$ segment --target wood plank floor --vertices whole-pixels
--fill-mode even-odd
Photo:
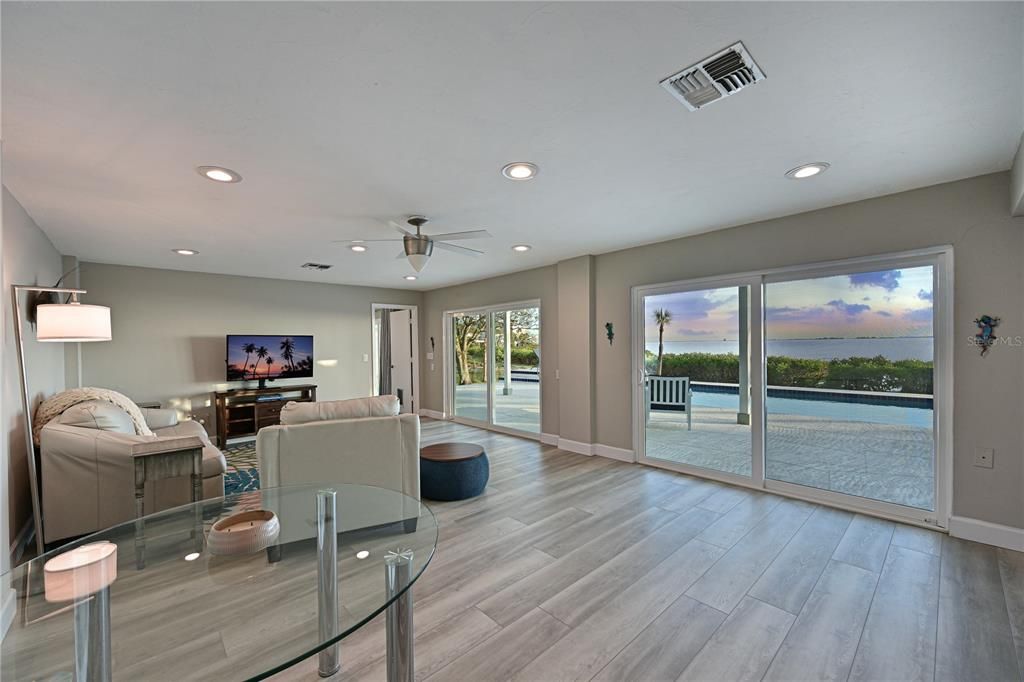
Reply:
[[[452,503],[428,503],[440,521],[440,541],[434,561],[414,588],[417,679],[437,681],[526,680],[913,680],[1010,681],[1024,678],[1024,554],[954,539],[933,532],[651,468],[565,452],[525,440],[450,423],[423,420],[423,442],[468,441],[485,446],[491,462],[491,482],[483,497]],[[381,616],[343,642],[341,680],[385,680],[383,620]],[[314,658],[280,674],[276,680],[317,679]]]

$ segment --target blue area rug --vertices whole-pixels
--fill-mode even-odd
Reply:
[[[260,481],[255,446],[253,442],[228,446],[223,451],[227,464],[224,480],[225,495],[254,491],[260,489]]]

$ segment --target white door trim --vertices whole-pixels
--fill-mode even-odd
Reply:
[[[411,412],[415,414],[420,414],[420,396],[422,383],[420,374],[419,347],[418,306],[414,304],[401,304],[371,303],[371,316],[370,323],[371,345],[370,372],[370,391],[372,395],[375,382],[376,366],[379,359],[378,339],[374,328],[377,310],[394,309],[411,310],[412,353],[413,365],[413,389],[410,398],[412,403]]]

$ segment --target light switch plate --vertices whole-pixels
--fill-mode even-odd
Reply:
[[[433,352],[429,352],[427,353],[426,354],[426,359],[429,360],[434,360],[434,354]]]
[[[369,361],[369,355],[367,354],[363,354],[362,359],[363,362],[365,363]]]
[[[975,452],[974,465],[975,467],[988,468],[990,469],[994,467],[994,449],[988,448],[976,448]]]

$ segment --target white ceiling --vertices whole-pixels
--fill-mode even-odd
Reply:
[[[1022,4],[1016,3],[283,3],[22,3],[2,3],[4,181],[61,251],[84,260],[224,273],[426,289],[561,260],[875,196],[1008,168],[1022,127]],[[659,87],[659,79],[741,39],[767,75],[767,81],[692,114]],[[394,258],[400,245],[377,245],[359,256],[330,240],[395,236],[384,222],[412,213],[430,215],[434,232],[487,228],[495,238],[461,243],[488,251],[479,260],[438,252],[417,283],[402,281],[410,266]],[[193,171],[200,164],[224,164],[245,176],[239,185],[215,185]],[[803,183],[786,180],[782,173],[804,161],[832,162],[828,173]],[[516,183],[501,178],[502,165],[526,159],[541,166],[536,180]],[[305,261],[333,263],[335,269],[319,274],[298,268]],[[170,253],[175,246],[199,249],[202,255],[187,259]],[[523,241],[536,247],[528,254],[513,254],[509,246]]]

